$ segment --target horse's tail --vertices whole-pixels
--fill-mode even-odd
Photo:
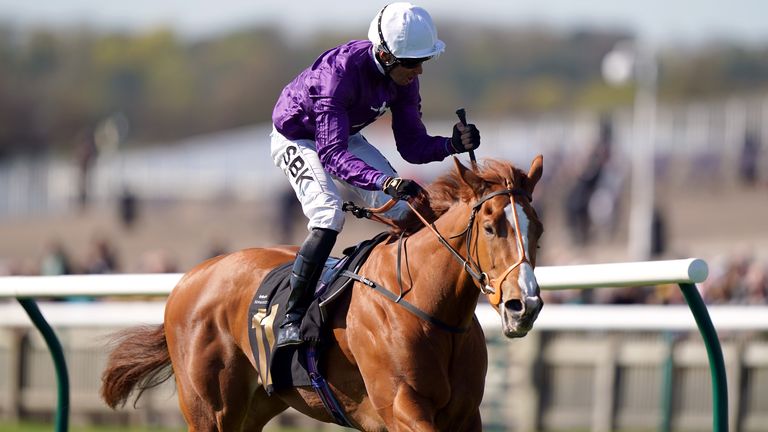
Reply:
[[[119,406],[123,406],[134,391],[139,390],[134,401],[134,406],[144,391],[168,380],[173,374],[163,324],[134,327],[117,332],[113,337],[111,344],[113,348],[109,355],[106,368],[102,375],[101,398],[113,409]]]

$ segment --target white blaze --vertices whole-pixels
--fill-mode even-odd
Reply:
[[[523,299],[530,297],[536,296],[536,290],[537,284],[532,266],[527,261],[520,265],[518,276],[518,283],[523,293]],[[517,211],[518,222],[519,226],[519,234],[521,238],[526,257],[530,257],[529,248],[528,231],[530,222],[523,208],[520,204],[514,204]],[[505,213],[511,227],[515,229],[514,215],[512,209],[512,205],[505,206]]]

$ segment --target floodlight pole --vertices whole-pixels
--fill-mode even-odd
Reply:
[[[652,246],[652,223],[654,214],[655,148],[657,93],[657,61],[653,49],[636,41],[620,41],[603,59],[603,77],[609,84],[624,85],[631,81],[635,84],[635,89],[631,150],[631,203],[629,227],[628,255],[634,260],[644,261],[650,259]]]
[[[651,258],[652,246],[652,227],[654,215],[655,164],[656,115],[657,107],[657,63],[655,54],[651,48],[636,43],[634,50],[634,72],[636,87],[633,122],[631,197],[632,201],[629,224],[629,255],[634,260],[647,260]]]

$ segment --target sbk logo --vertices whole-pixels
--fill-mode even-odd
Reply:
[[[314,181],[313,177],[307,175],[309,168],[305,160],[298,153],[298,148],[294,145],[289,145],[286,149],[282,156],[282,161],[285,167],[284,171],[289,177],[293,178],[294,183],[298,185],[300,189],[303,187],[303,182],[306,181],[310,182]]]

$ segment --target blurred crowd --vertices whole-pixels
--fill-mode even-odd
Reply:
[[[594,141],[580,157],[548,156],[546,174],[537,187],[534,203],[541,219],[549,212],[561,211],[563,239],[557,246],[565,251],[562,255],[549,251],[542,265],[562,265],[575,263],[568,256],[578,255],[612,240],[625,213],[621,200],[627,189],[627,159],[616,154],[613,129],[610,117],[602,117],[597,125]],[[179,259],[167,249],[147,249],[128,267],[121,262],[119,247],[106,236],[93,237],[86,249],[54,240],[50,241],[37,257],[21,260],[0,258],[0,275],[59,275],[125,273],[174,273],[184,271],[179,265]],[[746,254],[735,254],[708,260],[710,270],[708,279],[698,287],[707,304],[768,304],[768,264],[763,257]],[[609,289],[552,291],[543,292],[544,302],[582,304],[681,304],[685,302],[677,285]],[[297,230],[304,230],[303,216],[291,189],[287,189],[277,195],[275,217],[272,221],[272,239],[281,244],[292,244]],[[747,132],[737,163],[738,184],[747,188],[755,187],[764,176],[759,171],[761,144],[756,134]],[[655,207],[652,222],[650,255],[652,259],[665,259],[674,254],[667,250],[667,225],[663,212]],[[95,153],[93,142],[86,141],[78,158],[80,192],[78,198],[81,210],[89,206],[88,175]],[[136,197],[127,187],[119,197],[117,213],[121,228],[130,233],[137,222],[138,202]],[[201,249],[200,260],[228,252],[222,244],[213,243]],[[548,196],[549,200],[538,199],[542,195]],[[553,205],[553,199],[560,205]]]
[[[138,268],[126,269],[121,266],[118,250],[110,241],[102,237],[97,237],[90,242],[85,253],[80,256],[74,255],[66,245],[57,240],[51,241],[41,252],[39,257],[22,260],[18,259],[0,260],[0,275],[13,276],[17,275],[30,276],[36,275],[45,276],[84,274],[139,273],[174,273],[180,271],[177,265],[177,261],[169,251],[160,249],[145,251],[140,258]]]
[[[47,276],[81,274],[140,273],[173,273],[181,271],[173,254],[166,250],[148,250],[141,255],[138,268],[122,269],[117,248],[104,238],[96,238],[90,244],[85,255],[74,256],[63,243],[57,241],[51,242],[37,259],[19,260],[0,260],[0,276],[23,275],[27,276],[40,275]],[[747,254],[738,254],[709,260],[709,278],[697,286],[707,304],[757,305],[768,305],[768,262]],[[542,295],[546,303],[557,304],[685,304],[679,286],[671,284],[657,286],[584,290],[544,291]],[[229,252],[222,245],[212,244],[201,253],[203,259]]]
[[[0,260],[0,276],[21,275],[29,276],[38,275],[48,276],[82,274],[139,273],[175,273],[181,271],[173,254],[165,250],[149,250],[142,254],[138,269],[122,269],[117,248],[104,238],[95,238],[90,244],[85,255],[75,257],[65,245],[57,241],[51,242],[37,259],[23,260]],[[706,304],[768,305],[768,262],[747,254],[736,254],[708,260],[709,278],[698,287]],[[658,286],[581,290],[544,291],[542,295],[546,303],[555,304],[685,304],[679,286],[671,284]],[[227,249],[220,244],[213,243],[200,254],[203,259],[227,253]]]

